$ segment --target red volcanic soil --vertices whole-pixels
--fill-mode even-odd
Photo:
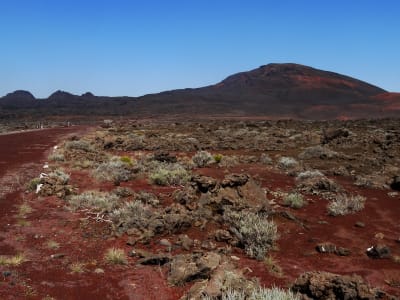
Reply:
[[[62,299],[179,299],[193,284],[176,287],[170,286],[167,281],[167,267],[137,265],[137,258],[129,258],[127,266],[112,266],[104,262],[104,254],[109,247],[123,248],[128,252],[132,247],[126,245],[127,236],[113,236],[107,223],[90,220],[81,212],[71,212],[66,209],[64,201],[56,197],[38,197],[34,194],[10,189],[0,199],[0,255],[12,255],[23,253],[27,261],[18,266],[0,266],[0,299],[42,299],[47,296]],[[328,201],[314,196],[305,196],[309,203],[303,208],[296,210],[282,207],[273,192],[279,191],[290,192],[295,184],[293,177],[280,173],[270,167],[254,163],[229,168],[229,172],[251,174],[268,192],[268,199],[276,198],[276,212],[289,210],[298,221],[288,220],[277,213],[274,219],[278,225],[280,236],[276,250],[270,253],[281,270],[281,277],[269,272],[267,264],[247,257],[241,249],[233,248],[231,254],[241,258],[237,263],[240,268],[248,268],[248,277],[259,277],[261,285],[287,287],[304,271],[326,271],[341,274],[359,274],[370,284],[400,297],[400,288],[388,286],[388,282],[400,284],[400,265],[389,259],[370,259],[365,252],[367,248],[378,243],[383,243],[390,247],[393,255],[400,256],[398,215],[400,215],[399,196],[389,197],[386,191],[357,188],[345,179],[339,177],[334,179],[354,194],[361,194],[367,198],[365,209],[357,214],[330,218],[325,211]],[[22,182],[39,174],[49,149],[68,134],[80,135],[89,128],[74,128],[54,129],[0,136],[1,150],[0,181],[7,182],[14,178],[12,174],[25,174]],[[178,187],[160,187],[149,184],[146,179],[136,179],[120,185],[129,187],[136,191],[145,190],[156,193],[165,205],[172,201],[171,193]],[[110,190],[114,187],[110,184],[98,184],[84,171],[72,171],[71,184],[81,192],[90,189]],[[314,248],[320,242],[331,242],[337,246],[350,249],[351,253],[348,257],[340,257],[333,254],[320,254]],[[167,251],[165,247],[159,245],[159,239],[166,238],[174,243],[178,236],[156,236],[150,244],[137,246],[151,252]],[[194,226],[185,232],[190,238],[202,240],[215,228],[208,228],[209,224],[202,230]],[[227,174],[223,169],[214,166],[209,168],[198,169],[194,172],[221,179]],[[19,214],[19,208],[22,203],[28,204],[34,210],[26,215]],[[81,263],[83,273],[72,272],[71,267]],[[172,255],[182,252],[180,248],[172,248]],[[365,227],[355,227],[356,222],[365,222]],[[58,243],[58,248],[49,246],[52,241]],[[29,165],[29,175],[21,171]]]

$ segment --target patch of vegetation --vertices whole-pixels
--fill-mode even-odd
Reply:
[[[110,212],[116,209],[119,205],[119,197],[114,194],[110,193],[95,191],[87,191],[81,194],[72,196],[67,200],[72,210],[76,210],[84,208],[87,208],[95,212],[103,213]]]
[[[48,156],[48,158],[50,161],[59,162],[63,162],[65,161],[65,157],[63,153],[58,152],[54,152]]]
[[[0,267],[1,265],[10,266],[18,266],[25,262],[26,260],[25,256],[22,254],[18,254],[14,256],[9,256],[1,255],[0,258]]]
[[[263,164],[267,164],[265,165],[272,164],[272,160],[269,156],[268,154],[264,153],[262,153],[260,157],[260,162]]]
[[[41,180],[40,178],[34,178],[30,180],[27,185],[27,189],[30,191],[35,191],[37,187],[38,184],[40,184]]]
[[[70,150],[80,150],[86,152],[94,151],[93,150],[93,148],[89,142],[82,140],[79,140],[75,141],[69,141],[65,143],[65,149]]]
[[[141,201],[137,200],[125,203],[122,207],[114,210],[110,215],[111,219],[120,232],[124,232],[130,228],[143,228],[147,223],[151,215],[151,212],[148,207],[144,205]]]
[[[296,209],[302,208],[306,203],[306,202],[303,197],[300,193],[290,193],[285,196],[283,200],[284,205]]]
[[[56,250],[60,248],[60,244],[57,242],[53,240],[49,240],[46,244],[47,248],[54,250]]]
[[[274,243],[278,238],[278,233],[276,224],[272,220],[270,221],[264,216],[258,214],[250,211],[239,211],[241,212],[226,211],[225,213],[228,220],[237,230],[241,240],[240,242],[243,244],[246,252],[249,256],[258,260],[263,260],[268,251],[273,247]]]
[[[25,215],[32,213],[33,210],[31,206],[27,203],[24,203],[20,205],[18,209],[18,216],[22,218],[25,217],[27,216]]]
[[[241,290],[236,290],[233,288],[229,289],[225,292],[222,293],[221,297],[216,298],[208,296],[204,296],[200,299],[205,300],[215,300],[219,299],[224,300],[301,300],[298,296],[289,290],[285,290],[278,288],[274,287],[270,289],[259,287],[248,292]]]
[[[76,274],[84,273],[85,271],[85,263],[79,262],[76,262],[72,263],[69,267],[69,268],[71,271],[71,273]]]
[[[284,157],[280,157],[278,161],[278,168],[285,170],[292,169],[298,166],[299,165],[298,161],[291,157],[287,157],[283,156]]]
[[[269,272],[273,275],[279,277],[283,277],[283,271],[276,260],[270,255],[271,256],[267,256],[264,260],[264,262],[267,267]]]
[[[119,157],[113,157],[110,161],[101,163],[95,170],[93,173],[94,177],[98,180],[103,181],[124,182],[128,181],[132,179],[134,174],[130,164],[123,162]]]
[[[182,185],[186,183],[190,179],[190,175],[188,171],[183,167],[179,164],[175,163],[176,164],[162,164],[155,170],[151,173],[149,177],[152,182],[158,185],[164,185],[162,186],[171,185]]]
[[[120,159],[120,161],[131,166],[133,165],[133,161],[131,157],[127,156],[121,156]]]
[[[192,158],[192,160],[196,166],[200,168],[205,167],[215,162],[214,158],[209,152],[205,151],[198,151]],[[221,158],[222,160],[222,157]]]
[[[219,164],[221,161],[223,157],[223,155],[221,154],[215,154],[213,157],[215,162]]]
[[[342,215],[346,215],[352,213],[354,213],[363,209],[364,207],[365,202],[366,198],[360,195],[351,195],[339,194],[335,199],[330,202],[327,208],[329,215],[334,216]]]
[[[57,169],[52,172],[48,174],[48,176],[50,179],[54,179],[57,183],[63,185],[67,185],[69,181],[70,177],[69,175],[64,172],[65,171],[61,169]]]
[[[127,257],[124,250],[119,248],[111,248],[107,250],[104,257],[105,261],[111,264],[117,264],[122,265],[127,264]]]

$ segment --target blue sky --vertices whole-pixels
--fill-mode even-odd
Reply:
[[[137,96],[172,89],[202,86],[217,83],[233,73],[248,70],[273,62],[295,62],[352,76],[379,86],[390,91],[400,91],[400,0],[266,0],[262,1],[216,0],[171,0],[167,1],[89,0],[0,0],[0,97],[17,89],[29,90],[37,97],[46,97],[56,90],[63,90],[78,94],[90,91],[97,95],[122,95]]]

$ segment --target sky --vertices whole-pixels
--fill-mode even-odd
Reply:
[[[38,98],[45,98],[58,89],[78,94],[90,91],[96,95],[113,96],[137,96],[173,89],[204,86],[217,83],[232,74],[253,69],[265,64],[290,62],[302,64],[351,76],[378,86],[387,90],[400,92],[400,1],[396,0],[234,0],[141,0],[0,0],[0,96],[19,89],[28,90]]]

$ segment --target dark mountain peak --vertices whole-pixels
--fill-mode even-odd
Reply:
[[[94,94],[90,92],[87,92],[81,95],[81,97],[87,98],[92,98],[96,96]]]
[[[347,76],[332,72],[317,69],[304,65],[292,63],[271,63],[250,71],[237,73],[228,77],[215,87],[226,89],[239,89],[248,91],[255,90],[259,93],[261,91],[267,92],[268,91],[288,91],[298,89],[304,91],[317,91],[328,90],[331,92],[349,93],[359,96],[367,97],[376,95],[385,92],[385,90],[359,80]]]
[[[48,100],[64,100],[69,99],[77,97],[76,96],[72,94],[65,91],[59,90],[55,92],[48,97]]]
[[[9,98],[9,99],[13,98],[14,99],[31,100],[35,100],[35,98],[32,93],[28,92],[30,91],[21,90],[17,90],[11,93],[9,93],[3,98]]]

